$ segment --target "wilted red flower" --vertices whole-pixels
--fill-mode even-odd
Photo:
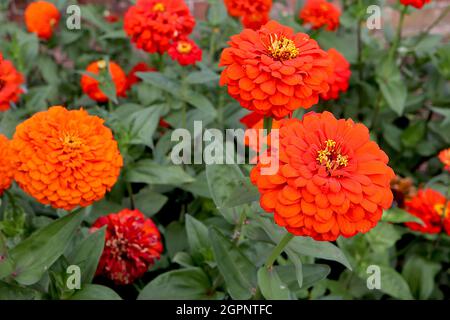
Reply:
[[[256,30],[269,21],[269,13],[271,9],[272,5],[272,0],[224,0],[227,9],[230,16],[241,18],[243,23],[244,27],[249,28]]]
[[[25,10],[24,17],[25,15],[25,23],[29,32],[36,33],[37,36],[42,39],[47,40],[51,38],[53,34],[54,28],[59,24],[60,14],[56,6],[52,3],[44,1],[36,1],[29,4]]]
[[[303,22],[303,24],[310,24],[313,29],[318,29],[326,26],[326,30],[333,31],[337,29],[339,25],[339,20],[341,12],[339,8],[325,0],[307,0],[305,6],[300,10],[299,17]]]
[[[106,225],[105,245],[96,273],[98,275],[104,275],[118,284],[130,284],[143,275],[148,270],[149,266],[153,265],[155,260],[160,258],[163,248],[159,231],[153,221],[138,210],[123,209],[122,211],[97,218],[91,229],[91,233]]]
[[[4,135],[0,134],[0,197],[5,190],[9,188],[12,182],[14,173],[14,167],[12,161],[12,156],[11,151],[10,142]]]
[[[419,190],[416,196],[405,202],[405,210],[411,214],[419,218],[423,221],[424,225],[414,222],[405,223],[406,226],[415,231],[433,234],[441,232],[442,228],[445,228],[446,232],[450,234],[450,201],[448,204],[445,197],[440,193],[432,189],[426,189],[424,190]],[[444,210],[446,203],[447,207],[445,211]]]
[[[444,164],[444,169],[450,171],[450,148],[449,148],[441,151],[438,156],[440,161]]]
[[[310,39],[308,35],[301,33],[294,34],[291,28],[281,25],[275,21],[270,21],[258,31],[246,29],[239,34],[232,37],[229,43],[230,47],[223,50],[220,60],[220,66],[226,66],[221,75],[220,84],[228,86],[228,91],[231,96],[240,102],[241,106],[269,117],[282,118],[298,108],[309,108],[318,102],[319,94],[330,90],[327,81],[331,74],[327,52],[320,49],[316,41]]]
[[[308,113],[302,120],[294,119],[282,119],[279,134],[279,150],[269,150],[279,165],[276,173],[272,175],[263,175],[261,171],[263,167],[275,167],[260,155],[260,161],[252,170],[250,176],[252,183],[257,186],[261,194],[260,203],[262,208],[268,212],[273,212],[276,223],[295,235],[308,236],[320,241],[334,241],[338,236],[351,237],[360,232],[365,233],[375,226],[382,216],[382,210],[390,207],[393,199],[389,185],[394,173],[388,165],[388,157],[370,138],[368,129],[362,124],[356,124],[351,120],[337,119],[329,112],[322,113]]]
[[[333,73],[327,80],[330,87],[329,91],[322,93],[321,96],[324,100],[337,99],[340,92],[346,92],[349,86],[349,80],[351,75],[350,66],[349,62],[345,58],[342,54],[335,49],[331,48],[327,51],[331,62],[331,66]]]
[[[20,87],[24,81],[22,74],[16,70],[14,66],[10,61],[4,59],[2,54],[0,51],[0,111],[7,111],[10,107],[11,102],[17,103],[20,94],[24,91]]]
[[[114,23],[119,21],[120,19],[120,17],[119,16],[115,14],[110,12],[109,10],[105,10],[103,14],[105,19],[108,23]]]
[[[168,51],[169,56],[174,60],[178,61],[179,64],[183,66],[194,64],[198,61],[202,61],[202,50],[197,46],[195,42],[187,38],[173,42]]]
[[[175,41],[190,34],[195,26],[195,21],[187,6],[183,0],[138,0],[136,5],[130,7],[125,15],[124,22],[124,28],[126,33],[131,37],[131,41],[139,48],[151,53],[157,52],[162,54],[167,51],[172,41]]]
[[[405,201],[410,199],[417,194],[417,190],[412,179],[409,177],[402,177],[397,174],[393,180],[392,178],[391,185],[391,189],[394,196],[394,200],[399,208],[404,208]]]
[[[400,0],[400,3],[406,6],[412,6],[418,9],[420,9],[426,4],[430,2],[432,0]]]
[[[86,71],[93,74],[102,76],[102,73],[107,74],[105,73],[109,71],[111,78],[115,85],[116,93],[117,96],[122,97],[126,96],[127,82],[127,77],[121,67],[117,63],[110,61],[109,64],[109,70],[107,70],[108,65],[105,60],[100,60],[90,63],[86,70]],[[84,74],[81,79],[81,85],[83,92],[89,96],[92,99],[98,102],[104,102],[108,101],[108,97],[103,93],[99,87],[99,81],[86,74]]]
[[[136,75],[137,72],[145,72],[156,71],[156,69],[150,66],[144,62],[139,62],[131,69],[127,76],[127,89],[131,88],[133,85],[141,81],[142,80],[138,77]]]
[[[104,197],[105,193],[111,189],[117,180],[123,163],[117,144],[113,137],[111,130],[104,125],[104,120],[96,116],[91,116],[84,110],[68,110],[60,106],[54,106],[45,111],[36,113],[32,117],[18,125],[11,144],[14,153],[13,162],[17,168],[14,178],[21,188],[40,202],[44,204],[49,204],[56,208],[70,210],[78,206],[87,206]]]

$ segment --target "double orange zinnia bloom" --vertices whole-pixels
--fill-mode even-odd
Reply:
[[[125,15],[124,22],[124,28],[126,33],[131,37],[131,41],[139,48],[151,53],[157,52],[162,54],[168,50],[172,41],[175,41],[190,34],[195,26],[195,21],[188,8],[183,0],[138,0],[136,5],[130,7]]]
[[[242,18],[242,23],[246,28],[250,28],[256,30],[269,21],[269,15],[272,5],[272,0],[224,0],[229,15],[233,17]]]
[[[27,120],[17,126],[11,145],[13,154],[12,159],[16,171],[14,177],[20,187],[43,204],[49,204],[56,208],[70,210],[78,206],[87,206],[104,197],[105,193],[110,190],[117,180],[123,163],[117,144],[113,137],[111,130],[104,125],[103,120],[96,116],[91,116],[84,110],[74,110],[70,111],[60,106],[55,106],[46,111],[37,113]]]
[[[56,6],[52,3],[44,1],[37,1],[28,5],[25,11],[25,21],[28,31],[36,34],[40,38],[44,40],[48,40],[52,37],[54,29],[58,24],[60,19],[60,14]]]
[[[409,222],[405,224],[412,230],[432,234],[441,232],[443,228],[450,236],[450,202],[440,193],[432,189],[427,189],[423,190],[419,190],[416,196],[405,202],[405,207],[406,211],[419,218],[423,221],[423,225],[415,222]]]
[[[325,0],[307,0],[305,6],[301,10],[299,14],[299,18],[303,21],[303,24],[310,24],[312,29],[319,29],[323,27],[329,31],[333,31],[337,29],[339,25],[339,21],[341,12],[336,6],[330,3]]]
[[[355,124],[352,120],[336,119],[330,112],[318,113],[310,113],[304,116],[303,120],[293,119],[282,120],[279,132],[279,150],[269,150],[269,152],[278,152],[279,169],[275,175],[261,175],[261,168],[272,165],[267,160],[261,161],[252,169],[250,179],[257,186],[261,194],[260,204],[263,209],[274,214],[275,222],[295,235],[308,236],[321,241],[332,241],[340,236],[349,237],[366,232],[375,226],[382,216],[382,210],[391,207],[393,197],[390,187],[390,181],[394,176],[393,170],[387,165],[388,157],[370,138],[368,129],[362,124]]]
[[[438,156],[440,161],[444,164],[444,169],[448,171],[450,171],[450,148],[449,148],[441,151]]]
[[[220,84],[227,85],[229,94],[240,102],[241,106],[269,117],[282,118],[299,108],[309,108],[318,102],[319,95],[329,90],[328,79],[332,74],[327,53],[320,48],[316,42],[303,33],[294,33],[292,29],[282,25],[275,21],[270,21],[258,31],[246,29],[239,34],[232,37],[228,48],[223,50],[220,60],[220,65],[225,67],[221,75]]]
[[[125,96],[128,85],[128,81],[127,77],[125,73],[122,69],[117,63],[110,61],[108,66],[107,62],[103,60],[99,60],[91,63],[87,68],[86,71],[91,73],[95,75],[101,75],[102,72],[109,72],[112,80],[114,82],[117,96],[121,97]],[[109,100],[105,93],[102,92],[99,86],[99,81],[88,75],[84,74],[81,79],[81,85],[83,92],[87,94],[90,98],[98,102],[105,102]]]
[[[13,179],[14,172],[14,168],[12,162],[12,156],[11,151],[10,142],[4,135],[0,134],[0,197],[4,191],[10,187]]]
[[[19,95],[24,91],[20,88],[24,81],[24,78],[21,73],[17,71],[13,64],[9,61],[4,59],[2,54],[0,51],[0,111],[5,111],[9,109],[12,102],[15,103],[19,100]]]
[[[330,87],[329,91],[325,92],[321,94],[321,98],[325,100],[336,99],[338,98],[341,92],[346,92],[349,86],[349,82],[351,74],[349,62],[345,58],[340,52],[333,48],[327,50],[329,58],[331,62],[331,66],[333,73],[327,80]]]

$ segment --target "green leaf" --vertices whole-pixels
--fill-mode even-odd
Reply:
[[[225,165],[215,164],[206,165],[206,175],[209,188],[212,198],[218,209],[229,223],[234,224],[238,223],[239,217],[237,211],[226,207],[225,204],[237,186],[239,182],[243,180],[244,176],[239,168],[236,164],[223,164]]]
[[[71,296],[69,300],[123,300],[115,291],[108,287],[100,285],[94,284],[88,284],[78,291]]]
[[[186,215],[186,232],[188,240],[190,251],[195,261],[208,260],[212,260],[212,249],[208,233],[208,228],[201,222],[190,215]]]
[[[150,217],[154,215],[159,212],[162,207],[167,203],[168,197],[161,194],[153,191],[148,188],[141,189],[135,196],[134,194],[134,199],[135,207],[145,214],[146,216]]]
[[[36,290],[31,288],[23,287],[16,285],[0,281],[0,300],[37,300],[42,298],[42,294]]]
[[[238,206],[244,204],[250,203],[254,201],[258,201],[260,197],[260,194],[257,188],[250,182],[248,178],[244,178],[236,182],[236,186],[234,187],[232,192],[227,199],[223,202],[223,208],[230,208]]]
[[[10,256],[15,264],[15,280],[21,284],[26,285],[30,285],[38,282],[49,267],[63,254],[70,241],[77,231],[83,217],[82,212],[70,213],[34,233],[29,237],[20,243],[10,251]]]
[[[329,266],[324,264],[303,264],[302,268],[303,280],[302,288],[307,288],[313,285],[319,281],[326,278],[329,274],[331,270]],[[296,274],[295,266],[291,265],[286,265],[284,266],[277,266],[273,267],[278,270],[277,271],[282,281],[288,285],[291,290],[295,290],[298,286],[298,280]]]
[[[128,182],[141,183],[165,185],[177,185],[185,183],[193,182],[194,180],[191,176],[186,173],[181,166],[171,165],[164,166],[156,163],[149,159],[145,159],[139,161],[132,167],[127,171],[125,175]]]
[[[127,122],[131,128],[130,131],[131,137],[130,144],[143,144],[151,148],[155,147],[154,146],[153,141],[153,136],[155,131],[159,124],[160,116],[162,111],[165,106],[163,105],[155,105],[138,111],[133,113],[130,117]]]
[[[290,260],[291,260],[295,267],[295,273],[299,288],[302,288],[303,284],[303,265],[300,256],[292,250],[288,248],[287,247],[286,252]]]
[[[401,140],[403,145],[408,148],[416,148],[418,143],[425,137],[426,131],[426,122],[424,121],[419,121],[415,123],[406,128],[401,135]]]
[[[250,299],[256,291],[256,285],[257,281],[256,276],[257,270],[255,266],[238,248],[219,231],[212,227],[209,232],[210,241],[213,247],[215,259],[226,284],[228,292],[233,299]]]
[[[80,267],[81,273],[81,283],[86,284],[90,283],[94,277],[98,264],[104,248],[105,240],[105,228],[102,228],[89,235],[76,247],[74,249],[71,255],[67,259],[70,265],[76,265]]]
[[[166,228],[165,239],[168,255],[173,258],[178,252],[184,251],[187,247],[187,237],[184,226],[180,222],[176,221],[172,221]]]
[[[49,57],[47,56],[40,56],[37,65],[44,79],[48,84],[57,85],[61,81],[60,77],[56,63]]]
[[[0,279],[2,279],[7,276],[9,275],[13,272],[14,268],[13,262],[9,259],[8,248],[7,249],[6,239],[2,233],[0,231]]]
[[[344,254],[340,249],[330,242],[318,241],[308,237],[299,237],[295,237],[288,243],[287,248],[298,254],[329,260],[336,261],[347,267],[348,269],[352,270],[351,266]],[[256,217],[267,234],[275,244],[278,244],[281,239],[286,232],[283,228],[276,226],[274,222],[260,216]]]
[[[196,84],[211,83],[218,82],[219,78],[220,78],[218,74],[217,74],[211,70],[207,69],[204,70],[191,72],[184,80],[185,81],[190,84]]]
[[[404,110],[407,96],[407,88],[405,83],[402,77],[399,69],[396,65],[392,60],[388,58],[384,58],[381,63],[380,67],[378,68],[377,73],[376,80],[379,86],[384,98],[391,109],[399,115],[402,115]]]
[[[426,260],[419,256],[410,256],[403,267],[402,274],[408,283],[415,298],[423,300],[428,299],[431,295],[434,289],[435,285],[435,281],[434,279],[441,268],[440,264],[430,261]]]
[[[227,18],[227,11],[224,5],[223,1],[209,1],[209,5],[208,9],[207,18],[210,23],[215,26],[217,26],[223,23]]]
[[[208,277],[202,269],[194,267],[195,268],[189,268],[167,272],[158,276],[145,286],[140,293],[137,300],[196,300],[215,299],[217,294],[210,292],[212,285]]]
[[[413,299],[408,285],[404,278],[396,271],[393,268],[385,266],[379,266],[381,274],[381,286],[380,290],[385,293],[395,298],[402,299]]]
[[[383,211],[382,221],[394,223],[416,222],[422,225],[425,223],[419,218],[411,214],[406,211],[396,207]]]
[[[291,299],[291,294],[286,284],[282,282],[275,268],[272,268],[269,270],[264,266],[259,269],[257,274],[258,284],[262,294],[267,300],[287,300]]]
[[[401,234],[397,231],[394,225],[384,222],[380,222],[376,227],[371,230],[365,235],[370,245],[374,251],[379,252],[383,252],[394,246],[397,241],[401,238]]]

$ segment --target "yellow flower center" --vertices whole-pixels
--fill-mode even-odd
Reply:
[[[280,60],[287,60],[295,58],[299,53],[299,51],[295,44],[293,40],[287,38],[281,35],[275,34],[271,34],[269,37],[268,51],[273,58]]]
[[[439,203],[434,205],[434,209],[438,214],[439,216],[443,216],[443,214],[445,219],[449,214],[449,212],[448,208],[447,208],[444,213],[444,205],[443,203]]]
[[[160,3],[156,3],[153,7],[153,11],[158,11],[162,12],[166,9],[165,8],[164,4]]]
[[[82,146],[83,142],[83,141],[78,135],[71,133],[64,133],[61,139],[62,141],[63,146],[72,149],[78,149]]]
[[[101,69],[105,69],[106,67],[106,61],[104,60],[99,60],[97,63],[98,68]]]
[[[182,41],[180,41],[177,45],[177,51],[180,53],[185,54],[190,53],[192,49],[192,45],[190,43]]]
[[[329,171],[335,170],[342,167],[346,167],[348,164],[348,156],[340,154],[340,148],[337,148],[335,140],[330,139],[325,141],[325,148],[317,152],[317,157],[316,159],[320,165],[324,165]]]

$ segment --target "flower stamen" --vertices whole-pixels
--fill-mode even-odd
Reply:
[[[156,3],[153,7],[153,11],[158,11],[163,12],[165,9],[165,7],[163,3]]]
[[[269,43],[267,48],[269,52],[272,57],[278,60],[289,60],[294,58],[298,56],[299,51],[295,44],[294,40],[289,39],[284,36],[276,34],[269,34]]]
[[[190,53],[192,49],[192,45],[190,43],[183,41],[179,41],[177,45],[177,51],[182,54],[186,54]]]
[[[325,141],[325,148],[317,152],[317,156],[316,160],[317,160],[319,164],[325,166],[328,171],[332,171],[348,165],[348,156],[340,154],[340,148],[336,148],[336,141],[330,139]]]

